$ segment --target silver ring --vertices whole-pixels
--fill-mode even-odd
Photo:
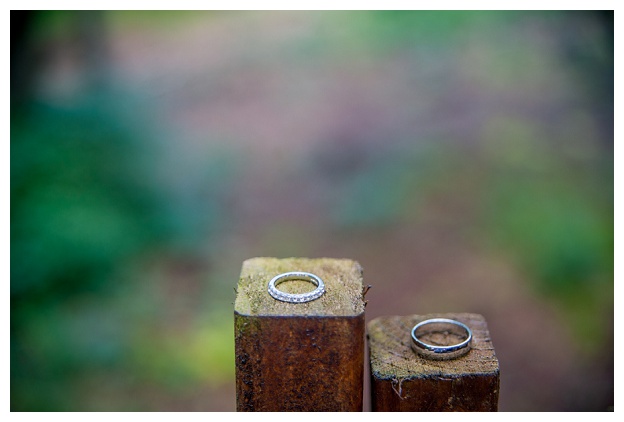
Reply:
[[[303,303],[318,299],[320,297],[325,293],[325,285],[321,278],[313,274],[305,272],[287,272],[276,276],[268,283],[268,291],[271,296],[276,299],[284,302],[295,303]],[[306,280],[318,287],[312,291],[300,294],[287,293],[277,289],[276,285],[289,280]]]
[[[419,323],[413,327],[411,331],[412,343],[412,349],[424,358],[439,360],[454,359],[467,353],[470,349],[472,338],[472,332],[469,327],[462,323],[451,319],[439,318],[434,318]],[[452,333],[466,338],[459,343],[445,346],[428,344],[419,339],[424,333],[436,333],[434,332],[445,333]]]

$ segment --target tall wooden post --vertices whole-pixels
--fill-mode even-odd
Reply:
[[[373,320],[368,324],[368,333],[371,375],[371,398],[373,411],[493,411],[498,410],[499,384],[499,366],[484,318],[477,314],[459,313],[461,314],[442,314],[380,317]],[[445,318],[457,320],[467,325],[473,332],[472,348],[466,355],[456,359],[443,361],[424,358],[416,354],[411,347],[411,328],[418,323],[431,318]],[[445,343],[444,337],[436,340]]]
[[[364,340],[365,332],[362,269],[357,262],[349,260],[292,258],[288,259],[254,258],[243,263],[235,304],[236,397],[238,411],[361,411],[363,404]],[[325,282],[326,293],[318,299],[305,303],[289,303],[276,300],[268,294],[267,285],[275,275],[291,271],[302,271],[315,274]],[[290,293],[302,293],[314,289],[308,282],[296,280],[280,284],[280,290]]]

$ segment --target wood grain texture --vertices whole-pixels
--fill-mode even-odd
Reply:
[[[234,313],[235,321],[236,382],[237,411],[361,411],[363,406],[364,336],[365,326],[362,287],[362,269],[357,262],[349,260],[291,258],[287,259],[255,258],[244,262],[238,286]],[[275,300],[267,292],[268,281],[275,276],[287,271],[305,271],[318,275],[325,282],[326,292],[321,298],[307,303],[293,304]],[[296,293],[312,290],[314,286],[304,281],[289,281],[279,285],[280,290]]]
[[[368,324],[368,338],[371,374],[371,399],[373,411],[497,411],[498,405],[500,374],[499,366],[484,318],[479,314],[460,313],[381,317],[373,320]],[[472,349],[464,356],[449,361],[439,361],[422,358],[411,349],[411,328],[416,324],[429,318],[449,318],[462,322],[470,327],[473,333]]]

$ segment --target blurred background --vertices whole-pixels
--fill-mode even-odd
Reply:
[[[235,410],[233,314],[234,291],[243,260],[254,256],[352,258],[362,263],[368,294],[367,318],[435,312],[476,312],[486,317],[501,368],[500,411],[613,410],[613,243],[613,12],[56,12],[11,12],[11,411],[195,410],[230,411]]]

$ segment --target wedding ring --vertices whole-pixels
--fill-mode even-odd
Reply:
[[[412,343],[412,349],[421,356],[430,359],[438,360],[455,359],[469,352],[472,339],[472,332],[469,327],[462,323],[451,319],[439,318],[434,318],[419,323],[413,327],[411,331]],[[438,333],[444,335],[453,334],[465,339],[457,344],[445,345],[436,345],[427,343],[421,340],[424,335]]]
[[[283,302],[296,303],[303,303],[318,299],[325,293],[325,285],[321,278],[313,274],[305,272],[287,272],[276,276],[268,283],[268,293],[274,298]],[[288,280],[303,280],[308,281],[315,285],[315,289],[309,292],[298,294],[287,293],[277,289],[277,285]]]

